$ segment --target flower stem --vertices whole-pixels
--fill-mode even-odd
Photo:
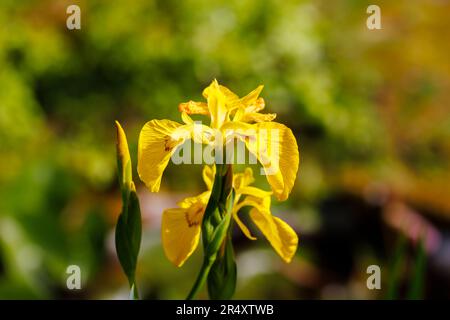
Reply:
[[[215,256],[214,259],[205,259],[203,263],[200,271],[192,288],[186,299],[188,300],[192,300],[196,295],[201,288],[202,288],[206,281],[210,270],[215,260]]]
[[[139,300],[139,293],[135,282],[134,282],[131,287],[130,292],[130,300]]]
[[[231,165],[220,164],[216,164],[216,172],[213,186],[210,198],[206,207],[202,223],[202,234],[204,253],[204,260],[202,266],[194,284],[187,298],[189,300],[193,299],[198,292],[204,285],[208,277],[209,272],[216,259],[218,249],[215,253],[210,251],[210,244],[217,240],[216,234],[222,223],[225,219],[227,198],[231,191],[232,172]],[[226,233],[224,233],[223,238],[225,238]]]

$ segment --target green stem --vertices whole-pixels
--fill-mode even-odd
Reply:
[[[202,265],[202,267],[191,290],[186,299],[189,300],[193,300],[196,295],[201,288],[202,288],[206,281],[210,270],[215,260],[215,256],[214,259],[205,259]]]
[[[202,223],[202,236],[204,252],[204,260],[202,266],[194,284],[187,298],[189,300],[193,299],[206,282],[210,270],[217,256],[217,252],[210,254],[207,249],[212,240],[213,240],[214,232],[224,218],[224,214],[226,213],[226,200],[231,190],[231,182],[232,172],[231,165],[220,164],[216,164],[216,172],[210,198],[206,207]]]
[[[134,282],[131,287],[130,292],[130,300],[139,300],[139,293],[135,282]]]
[[[217,209],[221,197],[222,191],[222,170],[223,165],[217,163],[216,168],[216,172],[213,186],[209,200],[206,207],[202,223],[202,234],[203,246],[205,249],[209,242],[213,231],[213,224],[210,222],[215,222],[214,225],[220,220],[220,216]]]

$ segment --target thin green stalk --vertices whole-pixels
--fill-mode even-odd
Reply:
[[[397,242],[393,258],[392,259],[390,269],[389,281],[386,299],[393,300],[398,299],[399,295],[399,286],[402,274],[402,270],[406,256],[406,249],[407,243],[406,239],[404,235],[400,235]]]
[[[424,287],[426,268],[426,258],[425,241],[425,237],[421,237],[417,246],[417,251],[414,263],[413,271],[413,275],[412,282],[409,289],[407,297],[409,299],[417,300],[423,298],[424,291]]]
[[[214,259],[210,258],[211,259],[205,259],[203,263],[200,271],[192,288],[186,299],[188,300],[192,300],[203,286],[207,279],[210,270],[215,260],[215,256]]]

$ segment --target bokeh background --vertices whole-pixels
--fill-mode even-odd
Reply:
[[[138,134],[146,120],[166,118],[179,121],[178,103],[190,100],[201,100],[201,90],[215,78],[242,96],[261,83],[268,111],[278,113],[278,121],[291,127],[298,140],[301,154],[300,172],[289,201],[273,204],[273,213],[290,222],[300,236],[300,247],[292,263],[286,266],[259,233],[258,241],[249,241],[237,229],[234,240],[238,264],[237,299],[394,299],[450,297],[450,56],[450,2],[445,0],[349,1],[169,0],[102,1],[54,0],[29,1],[1,0],[0,5],[0,298],[51,299],[105,299],[126,298],[129,291],[114,250],[114,226],[121,207],[116,172],[114,119],[121,122],[127,134],[135,166]],[[135,175],[143,213],[144,231],[137,279],[144,299],[185,298],[202,261],[200,248],[180,270],[165,259],[160,240],[160,213],[185,196],[203,191],[200,166],[168,166],[158,195],[149,193]],[[82,290],[71,291],[66,288],[66,267],[74,263],[82,267]],[[381,6],[382,30],[366,29],[367,8],[371,3]],[[81,7],[81,30],[66,29],[66,7],[72,3]],[[382,290],[367,290],[367,267],[373,264],[381,266]]]

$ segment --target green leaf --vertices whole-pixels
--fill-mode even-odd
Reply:
[[[122,212],[119,217],[116,227],[115,240],[118,257],[122,267],[129,281],[130,287],[134,286],[137,261],[141,240],[141,217],[139,203],[134,187],[129,196],[128,202],[124,203]]]
[[[399,286],[401,278],[402,272],[402,268],[403,268],[406,257],[407,242],[405,237],[401,234],[397,242],[393,258],[391,263],[390,270],[389,280],[387,294],[386,298],[389,300],[396,300],[399,296]]]
[[[216,229],[222,221],[227,212],[227,200],[231,194],[232,186],[232,169],[231,165],[221,164],[216,164],[216,173],[213,186],[209,200],[205,210],[202,225],[202,237],[205,249],[210,242],[212,241],[213,235]]]
[[[205,251],[205,255],[207,259],[211,257],[215,256],[221,247],[227,234],[231,219],[232,214],[231,212],[234,201],[235,193],[232,191],[226,201],[225,208],[226,206],[226,211],[224,214],[222,219],[219,224],[214,230],[210,241],[207,246]]]
[[[208,293],[211,299],[222,300],[230,299],[233,295],[236,287],[237,273],[237,269],[234,257],[234,253],[231,240],[231,237],[227,237],[224,247],[223,254],[218,257],[214,263],[208,275]]]
[[[208,292],[211,299],[230,299],[234,293],[236,285],[236,277],[237,271],[231,239],[230,227],[231,223],[232,209],[234,202],[235,193],[232,190],[231,192],[226,200],[223,206],[225,211],[221,222],[215,230],[212,240],[208,246],[205,255],[207,259],[213,259],[214,261],[208,274],[207,283],[208,281]]]
[[[229,165],[216,164],[216,173],[213,188],[204,215],[202,223],[202,235],[204,250],[204,258],[202,267],[191,290],[186,299],[193,299],[199,289],[203,286],[216,259],[219,251],[225,241],[230,224],[235,194],[232,190],[232,167]]]
[[[134,184],[132,180],[132,165],[125,133],[118,121],[116,121],[117,137],[117,161],[119,182],[122,196],[122,211],[118,219],[116,226],[115,238],[116,250],[120,263],[127,277],[131,289],[130,294],[130,299],[138,299],[138,292],[135,280],[136,267],[140,247],[142,227],[141,226],[141,216],[139,202]]]
[[[417,248],[417,254],[415,259],[412,282],[407,295],[408,299],[412,299],[415,300],[423,298],[424,285],[424,281],[426,269],[426,257],[424,245],[424,240],[422,237],[419,241]]]
[[[211,241],[214,231],[215,227],[220,223],[220,213],[218,208],[218,204],[221,197],[222,189],[222,177],[219,173],[222,169],[222,165],[216,165],[216,172],[213,186],[210,197],[206,206],[202,223],[202,237],[205,250],[207,245]]]

